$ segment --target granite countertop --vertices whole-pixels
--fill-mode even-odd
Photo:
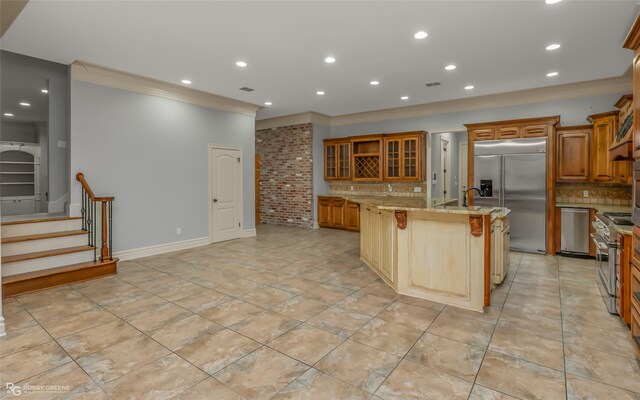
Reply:
[[[619,234],[624,235],[632,235],[632,230],[633,226],[625,225],[613,225],[613,227]]]
[[[437,205],[438,200],[429,202],[425,198],[390,196],[341,196],[346,199],[353,202],[374,206],[380,209],[391,210],[414,211],[421,211],[477,215],[492,215],[496,218],[505,218],[511,211],[507,209],[498,207],[465,207],[449,205]]]
[[[592,208],[600,212],[631,212],[631,205],[611,205],[601,204],[579,203],[556,203],[556,207],[565,208]]]

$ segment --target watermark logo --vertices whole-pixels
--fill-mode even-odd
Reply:
[[[21,387],[12,383],[6,383],[6,391],[9,392],[15,396],[20,396],[22,393]]]
[[[71,391],[71,386],[67,385],[29,385],[29,384],[20,386],[13,383],[6,383],[5,388],[7,393],[9,393],[14,396],[21,396],[22,394],[33,393],[66,393]]]

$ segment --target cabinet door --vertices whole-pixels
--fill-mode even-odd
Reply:
[[[318,197],[318,225],[322,227],[331,227],[331,197]]]
[[[385,147],[385,168],[384,166],[386,180],[397,180],[401,178],[401,139],[385,139],[384,145]]]
[[[481,129],[473,129],[469,134],[471,141],[490,140],[496,139],[495,138],[495,132],[493,128],[483,128]]]
[[[402,168],[402,178],[405,180],[417,180],[421,178],[420,169],[420,162],[419,155],[420,141],[418,137],[414,137],[412,138],[406,138],[402,140],[402,158],[401,162]]]
[[[593,132],[593,140],[591,156],[591,180],[599,182],[613,182],[614,178],[614,165],[609,159],[609,147],[613,140],[614,134],[614,119],[610,117],[594,121]]]
[[[333,143],[325,143],[324,148],[325,152],[324,165],[324,179],[328,180],[337,179],[337,166],[338,148],[337,144]]]
[[[490,240],[491,244],[490,249],[490,261],[491,279],[494,284],[500,284],[500,278],[498,269],[499,267],[498,262],[499,260],[497,256],[498,251],[498,247],[502,247],[500,243],[498,243],[497,236],[499,229],[494,221],[490,228]]]
[[[508,224],[508,220],[506,220],[506,227],[503,228],[502,235],[502,254],[501,252],[503,270],[502,275],[502,280],[505,279],[509,269],[510,263],[510,227]]]
[[[371,249],[372,245],[371,240],[371,212],[369,206],[362,206],[361,209],[361,232],[360,236],[361,246],[361,257],[363,260],[370,261],[371,257]]]
[[[360,231],[360,204],[348,201],[346,207],[346,229],[353,231]]]
[[[506,139],[519,138],[520,136],[520,128],[516,127],[499,127],[496,136],[497,139]]]
[[[616,183],[620,183],[628,185],[632,185],[632,161],[613,161],[614,167],[614,180]]]
[[[395,238],[394,233],[395,233],[394,216],[393,212],[385,210],[380,213],[380,232],[379,237],[380,251],[379,272],[391,282],[395,282],[395,278],[393,273],[394,259],[394,254],[393,254]]]
[[[633,68],[634,77],[633,94],[633,101],[634,103],[633,108],[635,116],[634,115],[633,130],[633,156],[636,160],[640,159],[640,116],[640,93],[640,56],[637,51],[634,59]]]
[[[530,126],[525,126],[521,128],[521,137],[525,138],[540,137],[547,137],[549,127],[546,125],[532,125]]]
[[[371,233],[370,238],[371,245],[370,262],[372,266],[378,270],[380,270],[381,253],[380,244],[381,215],[381,212],[377,209],[371,209],[370,216],[370,229]]]
[[[341,143],[337,145],[338,158],[337,165],[337,179],[351,179],[351,143]]]
[[[589,140],[590,132],[585,129],[580,131],[563,131],[558,133],[557,140],[557,180],[562,181],[581,182],[588,181],[589,177]]]
[[[337,228],[345,228],[345,213],[344,209],[346,202],[343,198],[332,198],[331,201],[331,213],[330,211],[331,226]]]

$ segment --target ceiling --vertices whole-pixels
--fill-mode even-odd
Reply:
[[[13,122],[48,122],[49,107],[48,96],[40,91],[48,88],[48,79],[47,75],[35,73],[31,70],[26,69],[21,65],[16,63],[10,62],[3,58],[0,79],[2,82],[2,88],[0,96],[1,112],[13,114],[12,118],[1,114],[2,121]],[[30,106],[26,107],[19,104],[26,101]]]
[[[525,1],[376,1],[299,1],[295,2],[249,1],[220,2],[140,1],[101,2],[93,1],[30,1],[2,39],[2,49],[69,65],[76,59],[177,84],[183,79],[191,79],[193,88],[260,105],[269,100],[274,104],[258,111],[258,120],[312,110],[332,116],[621,76],[631,64],[632,53],[621,46],[640,8],[637,1],[566,1],[548,6],[543,0]],[[553,52],[544,50],[550,43],[559,43],[563,47]],[[412,36],[421,29],[430,35],[419,41]],[[333,65],[323,62],[328,55],[338,59]],[[439,80],[441,87],[426,87],[425,83]],[[237,60],[248,62],[246,69],[235,66]],[[458,66],[453,72],[443,69],[448,63]],[[244,86],[255,88],[249,94],[238,89]],[[560,75],[550,79],[546,74],[556,70]],[[370,86],[370,80],[380,81],[379,86]],[[465,85],[474,85],[474,90],[464,90]],[[324,96],[315,95],[318,90],[326,92]]]

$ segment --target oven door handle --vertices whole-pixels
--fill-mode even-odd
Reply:
[[[608,248],[607,244],[596,234],[595,233],[591,234],[591,237],[596,246],[596,252],[599,254],[608,254]]]

